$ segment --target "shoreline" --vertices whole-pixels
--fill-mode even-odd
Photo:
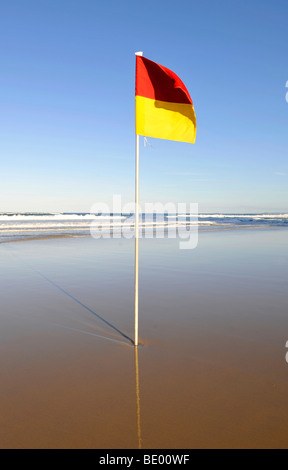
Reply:
[[[28,237],[30,236],[9,240],[0,240],[0,244],[13,243],[25,241],[32,241],[53,239],[74,238],[90,238],[99,239],[103,238],[108,239],[113,239],[113,236],[107,236],[108,234],[111,235],[111,232],[105,232],[98,238],[94,237],[90,234],[56,234]],[[245,226],[245,225],[240,226],[232,225],[228,227],[226,226],[215,226],[211,224],[210,228],[208,230],[207,225],[198,227],[198,232],[229,231],[249,230],[258,229],[262,230],[269,229],[274,229],[278,230],[283,229],[288,229],[286,226],[268,225],[268,224],[264,226],[262,225]],[[118,239],[126,238],[125,236],[121,235],[121,237],[114,237]],[[178,238],[178,233],[175,237],[170,237],[173,238]],[[145,236],[144,236],[139,238],[145,239]],[[156,237],[147,237],[148,238],[158,238]],[[166,236],[165,236],[162,238],[170,238]]]

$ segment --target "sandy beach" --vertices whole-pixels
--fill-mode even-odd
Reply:
[[[139,337],[141,344],[136,358],[133,345],[134,325],[134,247],[133,240],[118,239],[60,238],[0,244],[1,316],[0,340],[1,374],[0,406],[1,413],[0,448],[72,448],[125,449],[141,447],[145,449],[244,448],[286,448],[288,443],[288,364],[285,359],[288,336],[287,295],[288,262],[287,229],[281,228],[200,231],[198,247],[193,250],[180,250],[177,239],[141,239],[140,244]]]

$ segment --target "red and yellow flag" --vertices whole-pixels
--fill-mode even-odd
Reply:
[[[194,143],[196,136],[196,120],[194,108],[192,100],[184,84],[176,74],[167,68],[139,55],[136,55],[136,61],[135,114],[136,134],[150,137]]]

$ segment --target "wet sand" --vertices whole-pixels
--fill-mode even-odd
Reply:
[[[286,448],[288,444],[288,364],[285,359],[288,336],[288,297],[287,290],[288,268],[287,229],[265,229],[201,232],[196,250],[179,250],[178,240],[140,239],[140,284],[139,335],[141,343],[136,359],[132,343],[134,332],[134,240],[67,238],[0,244],[0,278],[1,300],[0,356],[1,366],[0,410],[1,414],[0,448],[98,448],[102,449],[155,448]]]

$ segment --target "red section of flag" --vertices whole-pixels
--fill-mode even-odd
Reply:
[[[137,96],[141,96],[152,99],[167,102],[189,104],[193,104],[192,100],[185,86],[178,76],[173,72],[165,67],[158,64],[148,59],[141,56],[136,56],[136,82],[135,93]]]

